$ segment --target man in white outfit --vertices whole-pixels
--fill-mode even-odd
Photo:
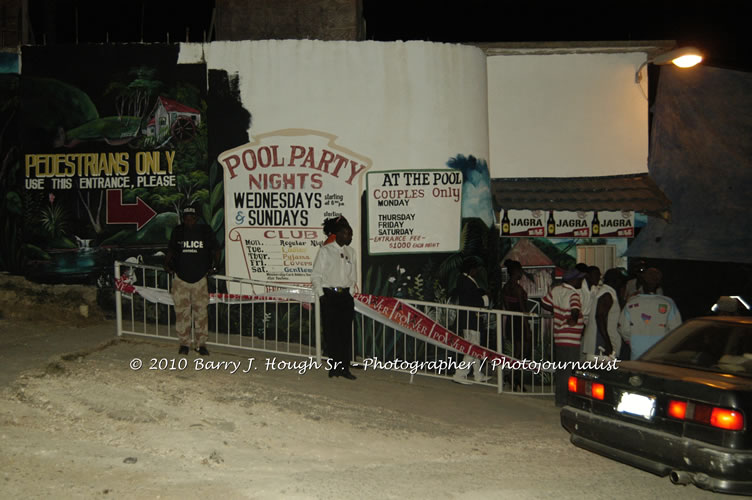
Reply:
[[[671,298],[656,293],[662,279],[662,274],[658,269],[650,268],[642,273],[643,292],[629,298],[621,314],[618,327],[619,332],[624,340],[629,343],[631,350],[631,359],[636,359],[659,340],[682,323],[681,315],[675,303]]]
[[[583,279],[580,289],[583,319],[587,327],[592,312],[595,308],[595,302],[601,276],[601,270],[596,266],[587,266],[583,264],[577,264],[576,269],[581,270],[585,275],[585,279]]]

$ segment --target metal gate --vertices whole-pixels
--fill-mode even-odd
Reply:
[[[318,305],[310,289],[268,283],[217,275],[209,276],[209,346],[313,358],[319,363],[322,359],[320,322]],[[528,364],[482,360],[476,361],[475,368],[491,378],[484,382],[471,382],[498,388],[497,392],[538,395],[554,393],[552,372],[541,368],[553,360],[551,320],[534,313],[524,313],[464,307],[456,305],[403,300],[448,330],[461,336],[464,329],[480,331],[480,346],[521,361],[526,360]],[[356,310],[353,332],[353,361],[366,369],[388,369],[410,374],[452,379],[452,370],[446,370],[466,357],[447,346],[428,341],[418,334],[396,329],[363,314]],[[117,335],[131,335],[177,341],[174,309],[169,291],[171,283],[170,274],[160,267],[119,261],[115,263]],[[469,311],[477,312],[477,323],[470,325],[466,323],[470,317]]]

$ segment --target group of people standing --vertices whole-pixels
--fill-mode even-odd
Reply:
[[[610,269],[603,275],[602,283],[600,270],[596,266],[579,265],[565,273],[560,284],[553,286],[542,300],[542,307],[553,313],[554,357],[556,361],[569,362],[566,369],[559,367],[555,375],[555,404],[562,407],[566,400],[568,379],[572,371],[572,362],[604,357],[623,359],[636,359],[661,338],[681,324],[681,315],[674,301],[663,294],[661,289],[662,273],[656,268],[638,269],[635,277],[630,281],[621,267]]]
[[[565,403],[572,362],[602,357],[636,359],[662,337],[681,324],[681,315],[674,301],[661,292],[662,273],[656,268],[640,269],[631,281],[621,268],[610,269],[602,276],[598,267],[580,264],[563,275],[561,283],[551,287],[541,302],[542,307],[553,314],[554,361],[570,363],[555,373],[555,402],[558,407]],[[320,299],[326,353],[332,361],[329,377],[357,378],[351,373],[351,331],[354,314],[354,294],[357,277],[356,253],[350,246],[354,232],[346,218],[340,216],[324,220],[323,229],[328,238],[320,247],[314,262],[311,280],[314,292]],[[183,209],[183,223],[172,232],[164,267],[173,274],[172,288],[177,318],[176,328],[180,343],[179,354],[188,355],[193,324],[196,328],[196,351],[203,356],[209,355],[206,344],[207,275],[215,272],[221,252],[212,232],[205,224],[198,224],[196,207],[190,206]],[[466,259],[456,287],[460,305],[481,308],[489,307],[489,294],[478,285],[477,275],[484,263],[476,257]],[[501,290],[501,306],[508,311],[526,313],[530,311],[527,293],[520,283],[525,273],[519,261],[507,260],[505,264],[509,278]],[[519,360],[532,359],[532,340],[528,319],[522,314],[506,317],[504,330],[511,336],[514,357]],[[470,310],[459,313],[458,327],[463,337],[472,343],[486,345],[495,351],[502,347],[488,344],[492,339],[481,339],[479,314]],[[466,378],[472,372],[476,380],[482,382],[489,378],[469,363],[467,368],[456,372],[453,379],[460,383],[472,383]],[[514,373],[514,387],[524,391],[523,373]]]

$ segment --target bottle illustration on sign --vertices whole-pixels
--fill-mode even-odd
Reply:
[[[554,216],[554,211],[550,209],[547,224],[547,235],[550,236],[554,236],[556,232],[556,226]]]
[[[501,224],[501,234],[504,235],[509,235],[510,233],[510,221],[509,219],[507,210],[505,208]]]
[[[593,218],[592,223],[592,236],[599,236],[600,234],[600,223],[598,217],[598,212],[596,211]]]

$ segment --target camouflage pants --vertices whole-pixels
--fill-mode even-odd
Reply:
[[[176,315],[176,330],[181,345],[191,346],[191,327],[193,323],[196,345],[198,346],[205,345],[208,337],[208,320],[207,309],[209,301],[207,283],[207,278],[205,277],[195,283],[188,283],[175,276],[173,280],[171,293],[173,298]]]

